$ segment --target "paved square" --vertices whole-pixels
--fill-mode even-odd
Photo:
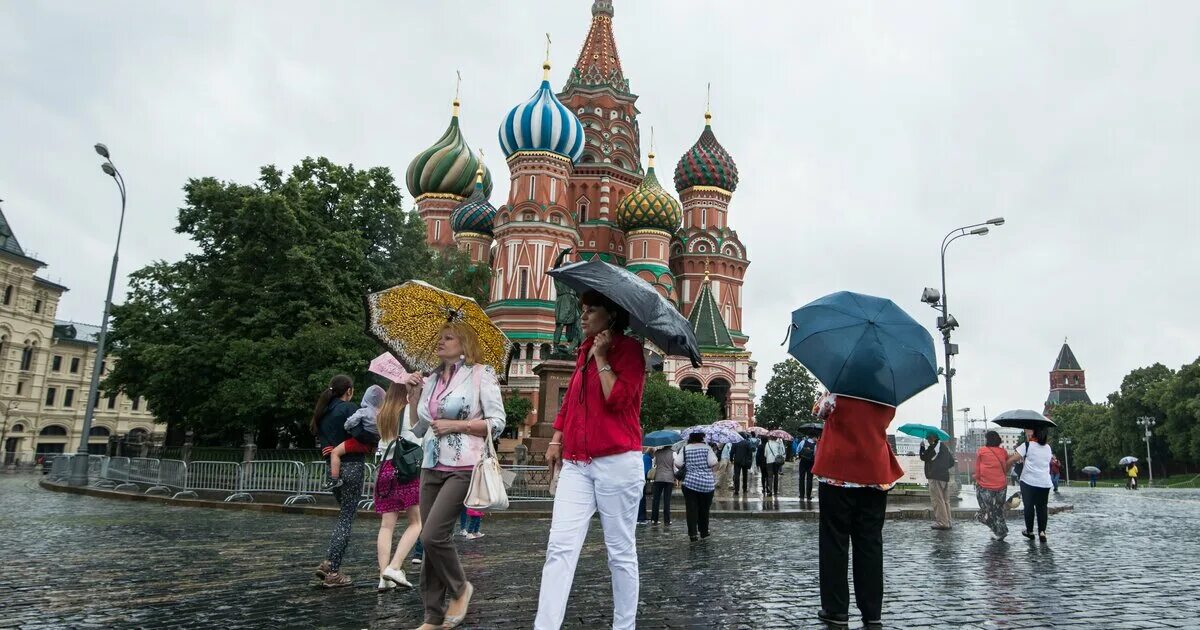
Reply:
[[[175,507],[62,494],[38,488],[39,476],[0,475],[0,552],[5,569],[0,576],[0,627],[41,628],[292,628],[414,628],[420,623],[420,602],[415,591],[375,594],[374,520],[358,521],[345,568],[358,587],[327,592],[316,587],[310,571],[322,559],[332,519],[317,517]],[[887,579],[884,619],[888,627],[1032,628],[1037,627],[1119,628],[1200,627],[1200,491],[1075,489],[1061,495],[1075,505],[1074,511],[1051,517],[1049,546],[1032,545],[1020,537],[1005,543],[991,542],[984,527],[960,520],[952,532],[932,532],[924,521],[891,521],[885,528]],[[642,581],[640,628],[816,628],[817,589],[816,522],[797,520],[725,519],[714,521],[714,536],[702,544],[689,544],[681,518],[667,531],[639,528]],[[533,620],[548,520],[484,520],[482,540],[460,542],[467,573],[479,590],[465,628],[529,628]],[[609,618],[608,578],[597,521],[583,551],[566,627],[604,628]]]

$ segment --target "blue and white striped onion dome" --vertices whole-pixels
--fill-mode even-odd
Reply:
[[[552,152],[565,157],[574,163],[579,161],[584,151],[585,136],[583,127],[577,116],[561,103],[553,92],[548,79],[544,79],[539,88],[529,100],[513,108],[506,117],[499,129],[499,142],[507,158],[520,151],[541,151]]]

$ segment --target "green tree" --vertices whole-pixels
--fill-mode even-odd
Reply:
[[[642,430],[648,432],[669,427],[684,427],[702,424],[709,424],[720,419],[720,404],[715,400],[699,393],[683,391],[669,384],[662,372],[652,372],[646,378],[643,394],[641,413]]]
[[[113,349],[121,358],[104,382],[104,389],[145,397],[156,416],[182,428],[192,428],[205,442],[233,442],[246,430],[256,431],[258,445],[270,448],[283,441],[306,446],[313,441],[307,426],[316,397],[334,373],[350,373],[361,391],[366,385],[365,365],[380,349],[363,333],[364,295],[418,277],[460,292],[477,294],[478,281],[453,253],[439,258],[425,245],[425,227],[417,215],[401,209],[401,195],[388,168],[361,169],[337,165],[324,158],[307,158],[286,174],[273,166],[262,167],[257,183],[246,185],[206,178],[188,180],[176,231],[192,238],[195,249],[176,262],[158,261],[131,274],[127,301],[113,310]]]
[[[1197,360],[1180,368],[1169,381],[1164,381],[1158,390],[1160,407],[1164,412],[1165,418],[1160,418],[1158,430],[1168,445],[1171,453],[1178,459],[1191,464],[1200,464],[1200,357]]]
[[[1059,457],[1063,457],[1061,439],[1069,437],[1072,441],[1070,448],[1070,461],[1073,475],[1080,475],[1079,470],[1087,465],[1096,466],[1105,471],[1114,470],[1116,461],[1121,457],[1121,442],[1113,429],[1114,412],[1109,405],[1076,402],[1055,406],[1053,412],[1053,419],[1058,426],[1052,446]]]
[[[811,412],[820,391],[819,381],[801,364],[797,360],[790,358],[773,366],[773,372],[762,398],[756,409],[756,424],[779,427],[797,436],[799,425],[816,421]]]
[[[509,392],[503,400],[504,407],[506,415],[506,429],[516,432],[524,425],[529,413],[533,407],[532,403],[529,399],[514,392]]]
[[[1139,418],[1145,416],[1154,417],[1161,426],[1166,418],[1166,412],[1162,404],[1165,395],[1175,377],[1175,372],[1158,362],[1151,366],[1135,369],[1124,377],[1119,390],[1107,396],[1113,412],[1112,421],[1106,430],[1107,440],[1117,446],[1115,454],[1118,458],[1125,455],[1145,456],[1144,430],[1136,423]],[[1155,440],[1155,460],[1164,466],[1173,458],[1170,452],[1170,440]]]

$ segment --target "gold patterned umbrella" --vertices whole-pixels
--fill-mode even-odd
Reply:
[[[441,331],[446,322],[463,322],[473,330],[477,338],[481,355],[480,363],[493,367],[501,378],[505,374],[511,343],[473,299],[445,291],[422,281],[412,280],[398,286],[367,296],[367,333],[386,347],[409,371],[428,373],[438,368],[441,362],[436,353]]]

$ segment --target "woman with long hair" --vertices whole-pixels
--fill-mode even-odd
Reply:
[[[474,467],[485,450],[488,433],[498,435],[504,430],[506,418],[497,376],[492,368],[479,363],[481,355],[475,333],[469,326],[459,322],[450,322],[443,328],[437,346],[437,355],[442,363],[438,370],[424,379],[419,375],[410,375],[409,387],[421,387],[421,396],[415,408],[414,434],[426,438],[420,488],[420,511],[423,524],[420,539],[425,553],[421,569],[420,589],[425,611],[423,624],[419,630],[456,627],[463,622],[475,589],[466,579],[453,538],[453,528],[463,507]]]
[[[978,448],[975,457],[976,466],[975,481],[979,509],[978,520],[989,527],[993,532],[992,536],[994,540],[1003,540],[1008,532],[1004,514],[1006,498],[1008,471],[1011,464],[1006,452],[1001,446],[1002,440],[997,431],[990,430],[985,433],[985,445]]]
[[[378,428],[384,451],[377,478],[374,497],[375,511],[382,516],[377,541],[377,557],[380,573],[378,589],[382,591],[401,586],[413,588],[401,568],[404,560],[419,538],[422,525],[419,502],[420,477],[402,482],[398,480],[391,459],[393,454],[400,446],[401,439],[420,445],[422,441],[411,432],[411,421],[406,411],[411,404],[415,409],[419,390],[412,388],[413,395],[404,383],[391,383],[378,416]],[[406,515],[407,524],[393,555],[391,547],[394,529],[402,512]]]
[[[538,630],[557,629],[562,625],[577,563],[592,516],[599,510],[613,584],[613,629],[622,630],[635,628],[640,584],[635,535],[636,514],[645,479],[641,459],[640,411],[645,374],[645,364],[642,344],[624,333],[629,324],[629,314],[612,300],[594,290],[581,295],[583,340],[579,349],[574,372],[553,425],[555,432],[545,454],[549,469],[560,469],[534,627]]]
[[[340,510],[332,532],[326,559],[320,565],[315,572],[325,588],[347,587],[353,583],[350,577],[340,571],[341,562],[349,542],[350,534],[362,490],[364,467],[363,455],[349,453],[342,457]],[[320,394],[315,406],[310,428],[317,437],[318,445],[327,461],[333,449],[350,437],[344,427],[346,421],[359,407],[349,402],[354,395],[353,380],[347,375],[336,375],[331,380],[328,387]]]
[[[1018,446],[1008,459],[1009,463],[1019,462],[1023,464],[1019,479],[1021,495],[1024,510],[1025,528],[1022,535],[1030,539],[1034,538],[1033,529],[1036,515],[1039,539],[1042,543],[1047,541],[1047,524],[1048,518],[1047,505],[1052,482],[1050,475],[1050,461],[1053,454],[1047,443],[1049,430],[1044,427],[1035,430],[1026,429],[1026,442]]]

